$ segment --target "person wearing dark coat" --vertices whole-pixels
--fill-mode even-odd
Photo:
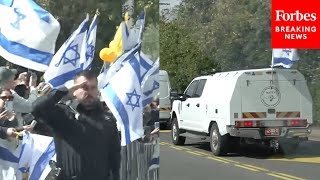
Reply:
[[[33,116],[47,124],[52,129],[54,140],[57,159],[56,165],[60,170],[57,179],[62,180],[119,180],[120,172],[120,163],[121,159],[120,154],[121,146],[115,119],[112,114],[107,114],[104,110],[98,98],[97,79],[95,75],[90,71],[81,71],[74,79],[74,85],[68,89],[53,90],[46,95],[40,97],[33,103]],[[74,97],[72,100],[62,103],[61,100],[66,98],[68,95]]]

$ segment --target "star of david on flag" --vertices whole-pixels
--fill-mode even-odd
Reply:
[[[43,9],[32,0],[0,0],[0,56],[14,64],[38,71],[44,72],[47,69],[55,51],[55,45],[60,29],[60,24],[50,13]]]
[[[89,15],[86,13],[86,17],[76,30],[72,33],[68,40],[63,44],[54,56],[49,66],[49,69],[45,72],[44,77],[45,81],[50,84],[54,88],[59,88],[65,85],[66,82],[71,81],[76,73],[82,70],[80,62],[80,55],[87,32],[89,20]]]
[[[122,146],[129,144],[133,141],[137,139],[142,137],[143,133],[143,107],[142,100],[144,95],[143,94],[141,83],[146,81],[147,75],[149,71],[153,66],[150,63],[148,59],[142,57],[140,51],[141,47],[141,43],[138,43],[133,49],[119,57],[117,61],[113,64],[107,72],[106,72],[108,79],[105,83],[100,90],[102,96],[107,105],[116,118],[121,129],[121,142]],[[120,82],[127,82],[125,83],[118,83]]]
[[[45,81],[49,83],[53,88],[59,88],[63,86],[67,86],[71,84],[74,76],[79,72],[86,69],[90,69],[93,59],[96,39],[97,23],[97,16],[96,14],[89,28],[88,27],[89,19],[89,15],[87,14],[85,19],[61,47],[54,57],[50,64],[49,68],[44,75]]]

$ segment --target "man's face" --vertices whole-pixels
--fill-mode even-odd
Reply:
[[[98,83],[96,79],[87,79],[86,77],[82,76],[81,76],[74,80],[75,85],[76,84],[79,84],[86,81],[85,85],[73,92],[75,93],[73,94],[80,103],[81,104],[85,106],[83,107],[90,108],[95,103],[99,101],[98,96],[99,94],[97,86]]]

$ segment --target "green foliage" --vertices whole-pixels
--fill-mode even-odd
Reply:
[[[145,31],[143,35],[142,51],[146,54],[151,56],[152,60],[156,60],[159,56],[159,25],[149,24],[145,29]]]
[[[160,41],[160,55],[161,59],[160,68],[166,70],[169,74],[171,83],[173,88],[178,90],[183,91],[192,79],[200,74],[203,70],[210,70],[214,68],[214,63],[207,58],[203,52],[199,47],[195,41],[191,38],[191,34],[185,31],[175,22],[171,22],[167,23],[160,21],[160,32],[161,36]]]

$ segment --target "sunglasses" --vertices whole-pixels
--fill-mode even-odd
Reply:
[[[0,99],[4,100],[11,101],[13,100],[13,96],[1,96]]]

